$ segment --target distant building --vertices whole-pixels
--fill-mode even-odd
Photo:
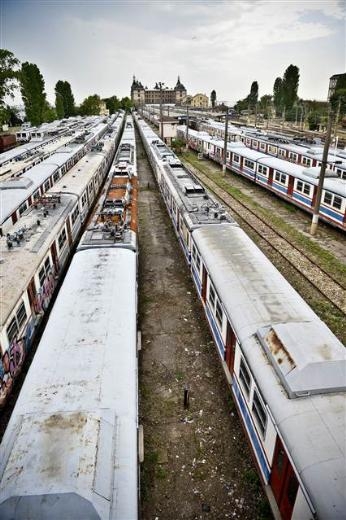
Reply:
[[[157,82],[152,90],[143,86],[141,82],[137,80],[134,75],[131,87],[131,99],[135,106],[146,104],[158,104],[162,101],[163,104],[172,104],[181,105],[183,99],[187,93],[185,86],[180,81],[179,75],[175,88],[171,89],[163,86],[161,90]]]
[[[99,115],[104,116],[109,116],[109,109],[107,109],[105,100],[104,102],[102,99],[100,102]]]
[[[191,102],[191,106],[197,108],[208,108],[209,104],[209,100],[207,95],[200,93],[195,94],[197,95],[192,96]]]
[[[346,77],[346,74],[344,73],[342,74],[336,74],[330,77],[328,95],[328,101],[329,101],[331,97],[335,92],[336,87],[338,82],[339,81],[343,78]]]

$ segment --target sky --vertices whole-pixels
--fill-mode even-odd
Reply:
[[[346,57],[345,0],[126,0],[0,0],[0,46],[9,50],[22,62],[36,63],[43,75],[48,100],[54,104],[54,86],[58,80],[69,81],[77,104],[89,95],[98,94],[102,98],[116,95],[120,97],[129,96],[133,75],[151,89],[158,80],[170,88],[175,87],[178,75],[190,95],[200,92],[209,95],[215,89],[218,101],[226,101],[231,105],[248,95],[253,80],[259,83],[259,96],[272,93],[275,79],[282,76],[291,63],[300,69],[298,96],[304,99],[326,100],[330,75],[346,72]]]

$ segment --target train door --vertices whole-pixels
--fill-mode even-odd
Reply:
[[[270,480],[272,490],[281,514],[282,520],[290,520],[292,515],[299,484],[282,443],[279,437],[277,437],[273,460],[272,470]]]
[[[53,264],[55,269],[55,273],[58,273],[59,269],[59,264],[58,257],[57,253],[56,244],[54,241],[51,246],[51,252]]]
[[[294,182],[295,178],[293,176],[289,176],[289,180],[287,194],[288,196],[292,196],[294,186]]]
[[[234,363],[235,353],[236,341],[236,337],[234,332],[228,321],[227,322],[226,343],[225,358],[226,364],[231,374],[233,373]]]
[[[71,230],[70,220],[69,217],[66,221],[67,233],[68,238],[69,248],[71,248],[73,244],[73,242]]]
[[[32,278],[28,286],[27,291],[29,299],[29,301],[32,312],[36,312],[36,307],[35,309],[37,293],[35,283],[34,278]]]
[[[201,294],[203,303],[205,303],[206,299],[207,287],[207,271],[203,263],[202,265],[202,289]]]

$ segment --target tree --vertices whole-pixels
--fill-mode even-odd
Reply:
[[[330,99],[330,103],[332,108],[336,114],[336,117],[341,118],[346,114],[346,73],[339,76],[336,83],[334,93]]]
[[[100,107],[101,101],[100,97],[96,94],[86,97],[80,106],[79,111],[81,115],[99,115],[100,111]]]
[[[212,108],[213,109],[215,108],[216,100],[216,91],[214,90],[212,90],[210,97]]]
[[[126,96],[127,97],[122,98],[120,102],[120,105],[122,109],[127,111],[131,111],[133,104],[130,98]]]
[[[75,104],[74,97],[72,93],[71,85],[67,81],[63,81],[59,80],[55,86],[55,100],[56,112],[59,119],[65,117],[69,117],[75,115]]]
[[[299,82],[299,68],[291,64],[286,70],[283,77],[282,82],[282,103],[286,110],[291,109],[294,105],[298,98],[297,94],[298,90]]]
[[[43,121],[46,122],[51,122],[56,120],[57,118],[57,113],[54,107],[52,106],[46,101],[44,108],[43,117]]]
[[[273,92],[273,101],[276,112],[277,113],[281,113],[283,106],[283,100],[282,83],[282,79],[279,77],[277,77],[274,83]]]
[[[109,111],[110,114],[113,114],[119,110],[121,103],[117,97],[117,96],[114,95],[109,98],[105,98],[103,101],[106,103],[106,107]]]
[[[44,120],[44,115],[46,108],[46,95],[44,91],[44,87],[45,85],[43,77],[38,68],[37,65],[26,62],[22,64],[20,75],[21,93],[25,108],[27,120],[31,122],[34,125],[40,125]]]
[[[248,103],[249,109],[255,109],[258,99],[258,82],[256,81],[254,81],[251,86],[250,93],[247,98],[248,99]]]
[[[17,69],[20,63],[13,53],[5,49],[0,49],[0,105],[3,106],[5,96],[9,96],[13,97],[13,90],[17,87],[18,73]]]

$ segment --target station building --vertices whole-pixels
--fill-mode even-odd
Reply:
[[[178,76],[177,82],[175,87],[171,89],[162,85],[160,89],[159,83],[156,83],[153,89],[149,89],[146,87],[138,80],[137,80],[134,75],[131,87],[131,99],[134,105],[155,104],[160,104],[161,101],[164,104],[170,104],[181,105],[184,98],[186,97],[187,93],[185,86],[180,81],[180,77]]]

